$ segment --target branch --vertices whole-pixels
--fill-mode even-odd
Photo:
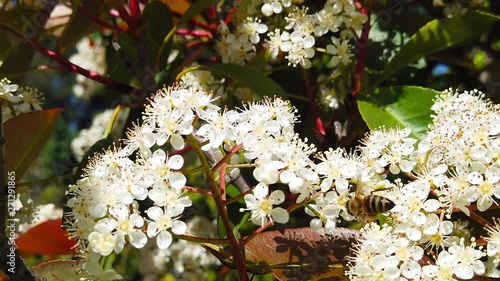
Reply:
[[[46,56],[55,61],[62,66],[68,71],[74,73],[80,74],[88,78],[98,82],[107,86],[121,92],[130,92],[134,90],[134,88],[128,85],[120,83],[114,80],[107,77],[103,76],[96,72],[87,70],[79,66],[72,63],[66,58],[60,54],[46,48],[42,46],[37,42],[33,40],[28,39],[24,37],[15,30],[10,27],[5,25],[0,25],[5,29],[13,34],[22,40],[28,43],[38,52]]]
[[[326,130],[322,120],[321,120],[319,108],[318,108],[314,95],[307,77],[306,78],[304,70],[303,68],[299,68],[303,78],[304,83],[304,87],[308,98],[309,107],[313,116],[314,121],[315,119],[316,127],[317,131],[324,137],[326,134]]]
[[[204,173],[206,177],[221,219],[223,223],[226,234],[229,240],[231,245],[233,258],[237,268],[240,280],[243,281],[248,281],[247,271],[246,266],[244,255],[243,246],[236,237],[232,229],[227,210],[224,205],[220,191],[218,187],[215,182],[211,169],[206,157],[201,149],[201,146],[194,136],[190,135],[188,139],[193,147],[201,163],[204,168]]]
[[[79,11],[82,15],[94,21],[100,25],[111,30],[112,30],[120,32],[128,32],[128,28],[126,28],[110,24],[104,21],[90,13],[88,10],[80,6]]]
[[[201,243],[223,244],[229,244],[231,240],[227,239],[207,238],[200,237],[193,235],[187,234],[179,235],[173,234],[174,237],[179,239],[183,239],[183,240]]]
[[[205,23],[195,18],[192,18],[188,20],[188,22],[196,26],[206,30],[208,31],[215,32],[217,31],[217,26],[218,25]],[[171,11],[173,15],[180,18],[181,16],[182,18],[182,14],[172,11]]]

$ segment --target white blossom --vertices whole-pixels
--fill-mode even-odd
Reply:
[[[248,194],[244,196],[244,198],[247,208],[239,210],[242,212],[247,210],[251,212],[251,219],[253,223],[259,225],[263,226],[270,218],[273,222],[284,223],[288,222],[289,216],[288,212],[284,209],[280,207],[273,207],[273,205],[277,205],[283,203],[285,198],[284,192],[280,190],[276,190],[269,194],[269,187],[261,183],[254,187],[253,194]]]

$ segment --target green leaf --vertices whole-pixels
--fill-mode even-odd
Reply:
[[[73,47],[80,39],[89,34],[97,30],[101,27],[95,21],[91,20],[86,16],[82,13],[88,13],[96,17],[100,16],[104,10],[102,8],[106,1],[96,0],[87,0],[85,1],[81,1],[81,5],[77,6],[73,6],[73,13],[66,27],[61,35],[58,40],[57,45],[57,51],[64,52],[68,48]],[[75,1],[75,4],[78,4],[78,1]]]
[[[173,27],[173,17],[168,7],[163,3],[159,1],[152,2],[147,5],[144,10],[142,16],[146,45],[151,60],[154,61],[157,56],[163,41],[165,37]],[[160,69],[163,69],[168,58],[168,52],[163,52],[160,57],[160,62],[165,63],[160,65]],[[165,49],[167,50],[171,49],[169,45],[165,45]],[[169,41],[170,45],[173,42]]]
[[[364,120],[370,129],[376,129],[382,126],[390,128],[410,128],[412,131],[412,136],[421,139],[425,136],[427,127],[431,122],[431,108],[434,97],[440,92],[430,89],[413,86],[405,86],[401,87],[395,87],[379,88],[375,89],[373,93],[366,95],[359,95],[358,106],[361,114]]]
[[[194,2],[179,20],[176,25],[176,27],[178,27],[182,25],[192,18],[206,9],[215,1],[213,0],[200,0],[195,2]]]
[[[39,33],[40,29],[35,26],[32,20],[36,12],[37,11],[24,7],[26,6],[19,5],[12,9],[6,10],[0,10],[0,26],[5,26],[28,38],[33,38]],[[0,28],[0,37],[2,44],[0,44],[0,59],[4,58],[12,49],[12,48],[16,48],[19,43],[18,39],[11,33],[7,31],[2,28]]]
[[[385,67],[382,73],[376,80],[379,85],[400,69],[417,60],[427,55],[478,37],[490,28],[493,23],[498,20],[495,16],[482,13],[470,13],[463,17],[447,19],[437,19],[429,22],[413,35],[410,39],[392,59]]]
[[[9,55],[4,59],[3,63],[0,67],[0,77],[5,77],[15,83],[20,83],[23,79],[26,72],[30,67],[35,51],[30,45],[25,43],[22,43],[10,51]]]
[[[38,36],[43,30],[43,26],[39,26],[36,15],[36,11],[25,6],[19,5],[12,9],[4,11],[0,11],[0,43],[0,61],[3,61],[0,65],[0,77],[6,77],[15,82],[21,80],[21,78],[15,81],[14,78],[24,73],[25,70],[29,68],[34,52],[32,47],[14,34],[7,29],[9,29],[30,40],[36,40]]]
[[[286,96],[286,93],[279,85],[266,75],[264,71],[260,71],[255,68],[248,67],[230,64],[219,64],[203,65],[199,68],[210,71],[224,77],[228,77],[234,80],[247,87],[259,96],[269,95]]]
[[[112,79],[125,84],[127,84],[131,81],[129,80],[135,75],[130,71],[128,63],[138,65],[138,57],[137,50],[134,46],[133,40],[129,34],[123,33],[118,33],[116,37],[117,42],[120,46],[123,54],[115,50],[111,44],[106,47],[106,63],[109,67],[108,72],[109,77]]]
[[[24,174],[45,145],[51,134],[61,113],[62,108],[55,108],[57,109],[35,111],[21,115],[6,122],[3,125],[5,141],[5,156],[8,171],[15,171],[16,178],[20,179]]]

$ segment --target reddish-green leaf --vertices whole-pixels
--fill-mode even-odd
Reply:
[[[299,228],[297,229],[286,229],[282,231],[270,231],[259,234],[245,245],[245,257],[248,271],[255,274],[271,273],[278,280],[332,280],[347,281],[348,277],[344,273],[352,245],[359,237],[359,231],[345,228],[338,228],[328,233],[315,231],[309,228]],[[206,249],[216,256],[227,267],[236,268],[232,259],[230,247],[222,249],[209,245],[204,245]]]
[[[262,233],[258,235],[247,244],[245,248],[247,261],[253,264],[249,266],[249,271],[255,269],[259,269],[263,266],[270,267],[270,272],[279,280],[288,280],[293,277],[299,280],[318,280],[321,278],[324,280],[348,280],[344,273],[346,268],[347,258],[352,248],[352,244],[359,235],[359,231],[343,228],[337,228],[331,233],[324,235],[309,228],[300,228],[298,229],[287,229],[283,231],[271,231]]]
[[[69,281],[90,280],[94,280],[86,271],[80,272],[82,265],[80,262],[73,260],[52,260],[34,266],[33,270],[37,275],[39,277],[47,281]]]
[[[60,217],[59,219],[50,220],[37,225],[18,237],[15,242],[20,252],[24,254],[41,254],[52,255],[73,254],[74,250],[71,248],[75,245],[74,241],[69,239],[67,235],[67,231],[61,228],[62,220]]]
[[[50,136],[54,128],[62,109],[58,108],[56,109],[36,111],[21,115],[4,123],[3,127],[5,140],[5,154],[7,167],[8,171],[15,171],[17,179],[20,179],[40,152]]]

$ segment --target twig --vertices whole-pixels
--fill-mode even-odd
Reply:
[[[368,48],[368,43],[369,39],[368,38],[370,30],[370,10],[362,6],[361,12],[368,17],[367,21],[364,23],[361,36],[356,42],[358,46],[359,55],[357,57],[356,67],[353,79],[353,87],[351,93],[352,96],[355,96],[361,89],[361,82],[364,71],[367,55]]]
[[[221,197],[224,203],[226,200],[226,186],[225,175],[225,171],[227,167],[227,163],[225,162],[223,162],[220,168],[219,173],[219,181]]]
[[[322,120],[321,119],[318,106],[317,106],[315,98],[309,82],[307,77],[305,77],[305,73],[303,69],[299,68],[303,77],[304,85],[305,90],[308,98],[309,107],[313,116],[314,121],[315,119],[316,127],[317,131],[324,137],[326,134],[326,130]]]
[[[174,235],[176,234],[172,235],[176,238],[194,242],[203,243],[222,244],[229,244],[231,240],[227,239],[207,238],[200,237],[193,235],[188,234],[178,235]]]
[[[192,18],[193,19],[189,19],[188,22],[195,26],[199,27],[208,31],[215,32],[217,31],[217,26],[214,24],[210,24],[199,21],[198,19]],[[172,12],[172,14],[179,18],[182,17],[182,14],[176,12]]]
[[[100,25],[111,30],[113,30],[119,32],[128,32],[128,28],[121,27],[114,25],[108,23],[95,16],[92,14],[86,9],[82,7],[80,7],[79,12],[81,12],[82,15],[94,21]]]
[[[222,199],[220,191],[216,183],[211,170],[210,165],[202,151],[201,146],[198,142],[194,136],[188,136],[189,141],[195,150],[199,159],[201,163],[204,167],[204,173],[210,186],[215,203],[224,226],[226,233],[231,245],[233,258],[236,265],[240,280],[243,281],[248,281],[247,271],[246,266],[242,244],[241,245],[233,232],[226,208]]]
[[[182,189],[186,191],[192,192],[200,194],[204,194],[208,196],[212,196],[212,194],[211,192],[207,190],[194,187],[188,186],[184,186]]]
[[[35,50],[44,55],[50,58],[58,63],[62,66],[66,68],[67,71],[80,74],[88,78],[98,82],[105,85],[110,88],[116,89],[117,91],[126,92],[130,92],[135,89],[128,85],[120,83],[114,80],[107,77],[103,76],[96,72],[87,70],[79,66],[72,63],[66,58],[60,54],[46,48],[42,46],[36,41],[25,38],[15,30],[8,26],[4,25],[0,25],[2,27],[16,36],[22,40],[30,44]]]

